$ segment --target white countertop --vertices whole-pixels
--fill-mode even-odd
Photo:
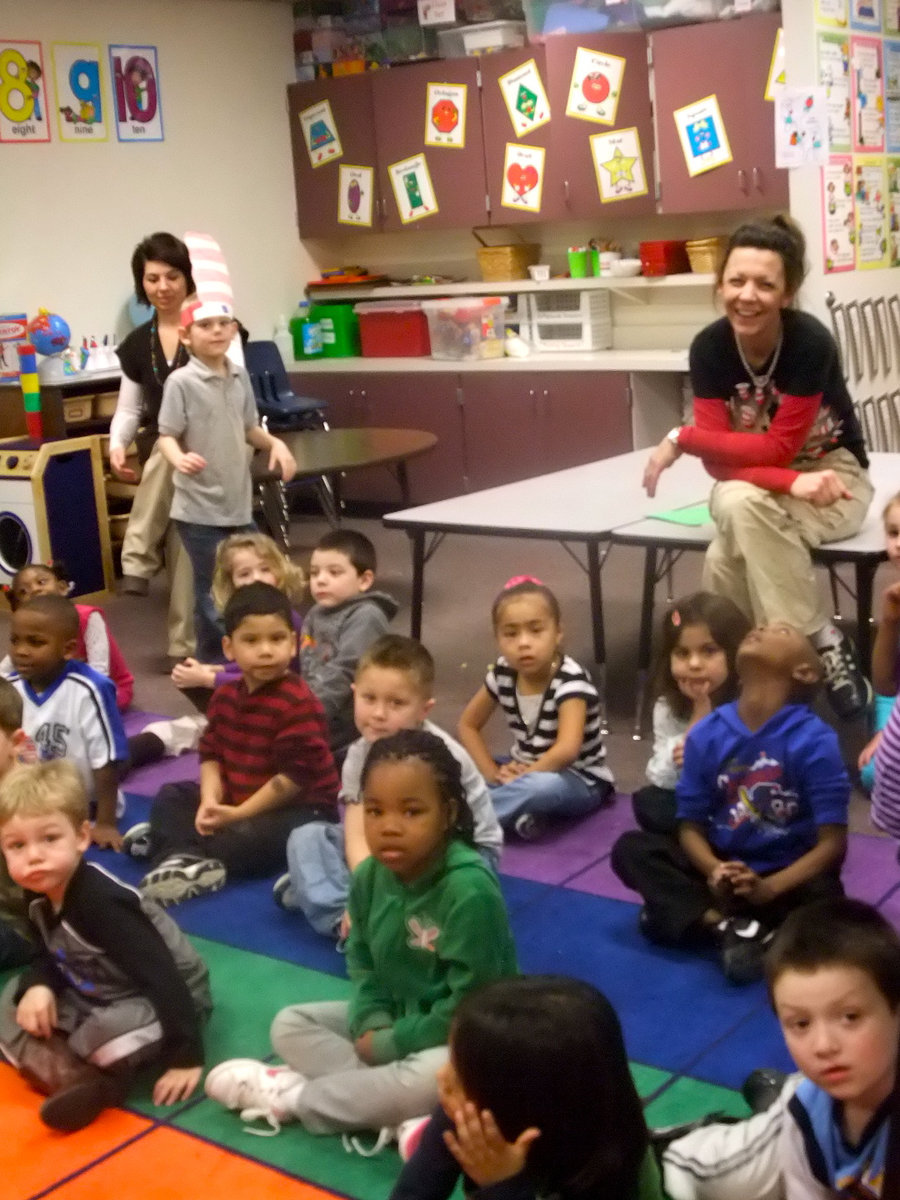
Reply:
[[[665,276],[612,277],[606,276],[575,279],[565,277],[539,282],[528,280],[514,280],[486,282],[480,280],[438,285],[422,284],[389,284],[346,286],[314,286],[307,293],[311,304],[323,301],[393,300],[415,298],[434,298],[471,295],[488,296],[525,292],[556,291],[609,290],[635,293],[634,299],[649,299],[651,292],[674,288],[699,287],[711,290],[715,284],[715,275],[687,273]]]
[[[611,350],[562,353],[535,353],[526,358],[505,358],[478,360],[454,360],[425,357],[404,357],[382,358],[373,357],[327,358],[299,361],[288,364],[287,369],[302,375],[351,373],[368,374],[395,372],[421,373],[546,372],[582,371],[587,370],[606,371],[684,373],[688,371],[688,350],[649,349],[645,350]]]

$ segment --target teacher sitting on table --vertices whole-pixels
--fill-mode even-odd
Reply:
[[[165,381],[173,370],[186,364],[189,356],[179,337],[179,322],[182,303],[195,290],[188,251],[183,242],[169,233],[157,232],[138,243],[131,261],[136,299],[156,310],[151,320],[132,331],[117,348],[123,374],[117,405],[111,424],[109,457],[112,469],[119,478],[132,483],[137,476],[126,464],[127,448],[136,439],[142,469],[122,548],[122,591],[145,596],[151,578],[163,567],[163,557],[169,570],[168,657],[181,660],[194,652],[193,606],[194,594],[190,562],[169,517],[173,493],[172,468],[159,451],[157,421]]]
[[[804,277],[805,240],[799,228],[783,217],[741,226],[731,236],[716,285],[726,315],[703,329],[690,346],[690,371],[694,400],[694,424],[673,428],[653,451],[644,472],[643,485],[652,497],[662,474],[683,452],[697,455],[715,480],[709,506],[717,531],[704,559],[703,588],[734,600],[756,623],[784,620],[808,635],[822,658],[829,699],[837,715],[848,718],[863,712],[872,691],[858,667],[853,648],[831,621],[814,573],[810,551],[821,544],[854,535],[862,523],[873,494],[863,438],[841,371],[838,350],[830,333],[816,318],[791,307]]]

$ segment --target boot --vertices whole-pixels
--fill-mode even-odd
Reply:
[[[124,1101],[127,1089],[126,1081],[79,1058],[69,1047],[67,1040],[58,1033],[46,1039],[29,1037],[19,1058],[19,1073],[38,1091],[48,1097],[41,1106],[40,1115],[46,1126],[64,1132],[72,1132],[87,1126],[106,1108],[119,1105]]]

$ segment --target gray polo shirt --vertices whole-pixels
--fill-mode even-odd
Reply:
[[[251,451],[246,441],[246,432],[260,423],[248,374],[226,357],[226,376],[217,375],[192,355],[188,363],[171,374],[166,381],[159,416],[159,432],[176,438],[185,452],[198,452],[207,462],[207,467],[195,475],[173,472],[175,490],[171,511],[172,519],[210,526],[239,526],[251,522],[252,497],[249,464]]]

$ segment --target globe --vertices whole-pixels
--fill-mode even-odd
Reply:
[[[31,342],[39,353],[46,356],[58,354],[68,347],[71,335],[70,327],[63,318],[44,309],[40,309],[38,315],[28,325],[28,334]]]

